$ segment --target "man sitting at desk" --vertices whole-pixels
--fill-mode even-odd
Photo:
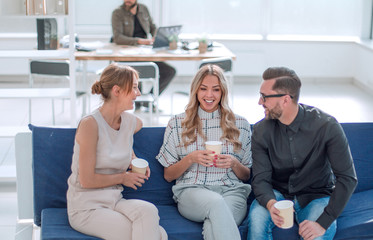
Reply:
[[[113,42],[119,45],[150,45],[153,43],[153,39],[148,37],[148,35],[155,36],[156,28],[154,23],[146,6],[142,4],[137,3],[137,0],[124,0],[124,4],[115,9],[112,14],[112,20]],[[171,66],[163,62],[154,62],[158,65],[160,77],[159,78],[159,94],[161,94],[169,84],[176,73],[176,70]]]

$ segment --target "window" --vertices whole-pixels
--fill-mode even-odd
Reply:
[[[202,1],[198,0],[163,0],[163,19],[162,23],[166,25],[183,24],[183,33],[232,34],[246,35],[255,34],[259,34],[264,37],[277,35],[308,36],[329,36],[360,37],[364,36],[364,23],[367,14],[371,16],[371,1],[357,0],[311,0],[210,0],[206,0]],[[370,25],[366,29],[370,29]]]
[[[268,34],[297,35],[314,35],[337,36],[361,36],[362,17],[363,8],[361,1],[341,0],[311,0],[275,0],[271,2],[271,13],[269,18]]]
[[[165,0],[163,3],[163,10],[162,21],[164,25],[168,25],[183,24],[182,33],[196,33],[219,34],[258,34],[262,33],[264,12],[262,0],[202,0],[204,1],[196,0]]]
[[[358,37],[369,38],[372,30],[372,1],[361,0],[248,0],[137,0],[148,6],[154,21],[159,26],[183,24],[182,34],[194,34],[223,35],[229,38],[242,38],[246,35],[256,35],[265,38],[284,36],[329,36]],[[123,4],[123,0],[75,0],[75,18],[76,30],[77,34],[98,35],[111,35],[111,14],[114,9]],[[0,9],[0,32],[14,32],[15,30],[25,32],[35,32],[35,21],[28,19],[10,19],[8,13],[16,13],[23,14],[24,10],[19,1],[1,0],[4,9]],[[5,22],[12,22],[6,25]]]

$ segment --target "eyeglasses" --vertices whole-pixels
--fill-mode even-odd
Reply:
[[[266,102],[266,98],[269,98],[282,97],[286,95],[289,95],[292,100],[293,98],[294,97],[288,94],[279,94],[265,95],[262,93],[260,93],[260,96],[263,102]]]

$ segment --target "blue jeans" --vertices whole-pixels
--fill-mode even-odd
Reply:
[[[258,203],[255,199],[251,205],[249,214],[248,229],[248,236],[247,240],[254,240],[258,239],[265,240],[272,240],[272,230],[275,226],[271,218],[269,211]],[[296,220],[299,224],[305,220],[316,221],[321,214],[328,203],[330,197],[326,197],[312,200],[305,208],[301,208],[298,201],[295,198],[294,203],[294,207]],[[328,228],[323,236],[316,238],[318,240],[322,240],[333,239],[336,232],[336,221],[334,221],[329,228]],[[278,191],[274,190],[275,195],[277,201],[285,199],[283,195]]]

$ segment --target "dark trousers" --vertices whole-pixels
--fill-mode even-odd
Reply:
[[[162,93],[167,87],[171,82],[173,78],[176,74],[176,72],[175,68],[168,64],[164,62],[155,62],[157,65],[159,69],[159,95],[163,94]],[[136,102],[135,107],[138,108],[143,105],[142,104],[141,102]],[[140,92],[141,90],[141,82],[139,86]],[[153,92],[153,88],[150,92],[152,93]]]
[[[160,74],[159,81],[159,95],[163,94],[162,93],[167,87],[171,82],[176,73],[176,72],[175,68],[168,64],[164,62],[155,62],[157,65],[159,69],[159,76]]]

